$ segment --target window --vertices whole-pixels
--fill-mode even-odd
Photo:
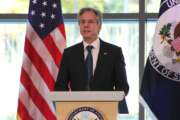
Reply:
[[[81,7],[86,6],[98,8],[100,10],[105,13],[130,13],[130,12],[134,13],[139,11],[138,0],[82,0],[84,1],[80,0],[64,0],[62,1],[63,9],[64,13],[77,13],[77,12]]]
[[[0,9],[1,7],[0,12],[1,13],[27,13],[28,12],[29,0],[11,0],[11,2],[6,0],[1,0]]]
[[[151,13],[158,13],[159,10],[160,0],[146,0],[146,12]]]
[[[152,47],[153,42],[153,38],[154,32],[152,31],[155,31],[156,21],[148,21],[146,24],[146,30],[145,37],[146,35],[145,44],[145,58],[146,60]],[[150,32],[151,31],[153,32]]]
[[[20,71],[22,63],[22,59],[25,33],[25,23],[18,23],[12,22],[14,23],[9,23],[1,22],[0,25],[0,51],[0,70],[1,74],[0,77],[1,81],[0,88],[0,93],[1,97],[0,104],[0,119],[3,120],[15,120],[16,116],[17,104],[18,95],[19,91],[19,85]]]

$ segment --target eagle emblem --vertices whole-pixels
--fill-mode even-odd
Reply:
[[[178,63],[180,63],[180,22],[177,23],[175,23],[175,25],[173,23],[169,23],[163,26],[160,30],[159,35],[161,36],[160,39],[161,37],[160,41],[161,39],[161,44],[166,44],[165,50],[166,49],[170,50],[171,51],[167,51],[167,50],[165,51],[171,54],[171,58],[172,56],[176,56],[172,58],[172,62],[173,64]],[[174,25],[174,29],[171,28],[173,28],[173,24]]]

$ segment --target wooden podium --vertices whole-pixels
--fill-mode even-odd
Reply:
[[[82,91],[84,92],[51,92],[51,97],[53,102],[54,102],[56,110],[58,120],[115,120],[117,119],[118,109],[118,102],[124,99],[124,92],[118,91],[113,92],[109,91],[103,92],[93,92],[95,91],[86,92]]]

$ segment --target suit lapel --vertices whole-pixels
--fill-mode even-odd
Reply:
[[[96,65],[95,71],[94,74],[94,80],[98,79],[98,76],[100,76],[100,74],[104,74],[102,72],[103,70],[102,69],[104,65],[105,61],[105,59],[104,58],[107,52],[103,41],[101,39],[100,41],[100,48],[98,58]]]
[[[79,68],[77,68],[79,71],[83,76],[84,79],[83,82],[86,78],[86,68],[84,58],[84,47],[82,41],[79,46],[78,53],[77,53],[79,56],[80,60],[80,64]]]
[[[82,42],[81,42],[78,50],[79,56],[82,63],[84,64],[84,47]]]

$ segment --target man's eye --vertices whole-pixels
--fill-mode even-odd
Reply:
[[[96,23],[96,20],[80,20],[79,23],[82,24],[88,23],[91,24]]]
[[[84,20],[80,20],[80,23],[83,24],[86,22]]]
[[[95,23],[95,21],[93,20],[89,20],[88,23]]]

